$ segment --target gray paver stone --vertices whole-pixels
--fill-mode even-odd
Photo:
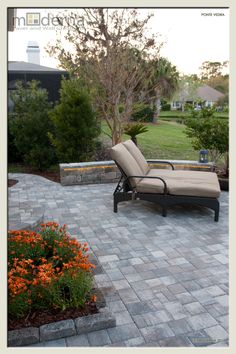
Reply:
[[[174,336],[174,332],[172,331],[168,325],[169,324],[164,323],[156,326],[153,326],[140,329],[141,332],[147,342],[154,341],[158,341],[164,338],[170,337]]]
[[[211,338],[217,340],[217,341],[224,340],[228,339],[228,334],[224,328],[219,325],[214,326],[209,328],[206,328],[205,331]]]
[[[87,336],[88,336],[89,343],[94,347],[95,346],[103,346],[111,343],[111,341],[108,335],[107,330],[101,330],[99,331],[95,331],[90,333],[89,332]]]
[[[192,347],[193,345],[189,339],[182,336],[174,336],[176,337],[172,337],[160,340],[159,343],[161,347]]]
[[[202,331],[198,331],[190,333],[187,335],[186,335],[187,337],[195,347],[205,347],[210,345],[215,344],[215,340],[214,340],[208,335],[206,333],[203,329]]]
[[[124,341],[133,338],[140,337],[140,333],[137,327],[133,324],[128,324],[126,325],[120,326],[113,328],[108,329],[108,333],[112,342],[114,343]]]
[[[134,303],[130,303],[126,305],[128,310],[129,311],[131,315],[138,315],[149,312],[152,312],[153,310],[149,303],[147,302],[138,302]]]
[[[77,333],[80,334],[88,333],[92,331],[95,331],[104,329],[116,326],[116,320],[115,318],[110,312],[107,308],[102,308],[99,313],[92,315],[82,317],[75,319],[75,324]]]
[[[80,334],[82,335],[78,335],[66,338],[66,342],[68,347],[85,347],[90,346],[89,341],[88,343],[88,338],[86,334]]]
[[[213,326],[217,324],[216,320],[209,314],[207,313],[203,313],[201,314],[195,315],[189,318],[188,321],[191,327],[195,330],[200,330],[208,327]]]
[[[71,319],[67,320],[65,320],[52,323],[43,325],[39,327],[40,333],[40,341],[45,341],[57,339],[72,336],[74,336],[76,333],[74,321]]]
[[[50,341],[42,342],[44,343],[44,347],[66,347],[66,342],[65,338],[63,338],[59,339]]]
[[[27,328],[20,329],[18,330],[13,330],[8,332],[8,346],[13,347],[17,346],[21,346],[33,344],[39,342],[39,329],[35,327],[29,327]]]

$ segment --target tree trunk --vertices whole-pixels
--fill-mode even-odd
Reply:
[[[119,131],[115,130],[113,130],[112,133],[112,146],[113,146],[121,142],[121,135]]]
[[[161,101],[159,96],[157,96],[155,102],[155,111],[153,117],[153,122],[155,125],[158,121],[158,118],[160,114],[161,106]]]

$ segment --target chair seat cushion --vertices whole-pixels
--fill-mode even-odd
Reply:
[[[151,169],[147,175],[148,176],[155,176],[160,177],[164,179],[167,185],[168,194],[175,195],[191,196],[208,197],[213,197],[218,198],[220,194],[220,188],[218,180],[216,173],[212,172],[192,171],[184,170],[178,171],[180,170]],[[136,191],[144,193],[164,193],[164,185],[162,181],[157,179],[146,179],[144,178],[138,182],[136,186]]]

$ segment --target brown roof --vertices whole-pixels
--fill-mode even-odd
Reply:
[[[197,89],[197,95],[200,98],[205,101],[215,102],[220,98],[224,96],[224,94],[211,87],[207,85],[203,85]]]

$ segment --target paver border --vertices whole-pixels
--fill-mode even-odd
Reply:
[[[98,296],[97,307],[99,311],[98,313],[91,315],[75,318],[77,319],[70,319],[49,323],[51,324],[45,324],[38,327],[28,327],[16,330],[8,331],[8,347],[13,347],[24,346],[38,343],[46,341],[53,340],[70,337],[75,335],[84,334],[99,330],[110,328],[116,326],[116,319],[115,317],[106,306],[106,302],[101,289],[96,289],[95,292]]]

